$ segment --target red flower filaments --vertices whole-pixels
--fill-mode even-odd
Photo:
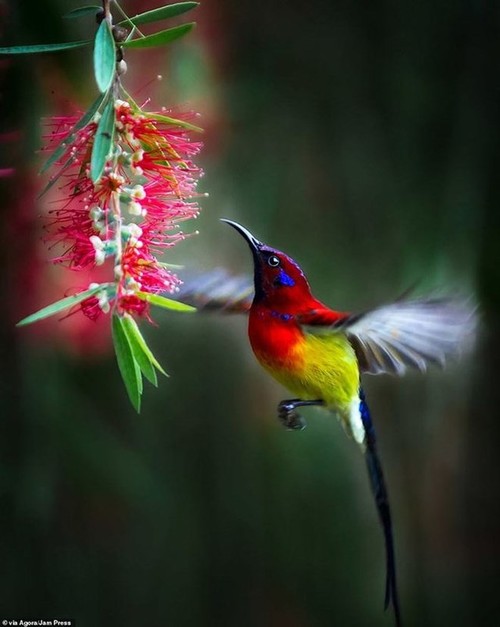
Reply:
[[[58,243],[62,251],[54,260],[74,270],[100,265],[111,260],[113,278],[99,294],[83,301],[80,306],[84,314],[92,319],[115,308],[118,314],[128,313],[148,317],[149,305],[143,295],[173,292],[179,283],[178,278],[156,258],[163,250],[172,246],[186,235],[178,228],[180,223],[198,215],[196,185],[202,172],[191,160],[199,151],[202,143],[190,141],[190,130],[194,128],[187,119],[172,119],[163,113],[147,113],[127,101],[115,99],[114,137],[101,177],[94,184],[91,178],[91,155],[98,130],[99,114],[84,128],[69,133],[65,146],[56,162],[61,167],[56,177],[62,176],[65,181],[63,188],[68,199],[63,206],[51,211],[50,237]],[[57,117],[53,119],[49,147],[67,136],[77,119]]]

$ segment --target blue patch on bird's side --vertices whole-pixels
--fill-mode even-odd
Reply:
[[[279,274],[274,281],[275,285],[291,287],[295,286],[295,282],[282,268]]]
[[[281,313],[273,310],[271,313],[272,317],[277,318],[278,318],[284,321],[288,321],[294,318],[293,314]]]
[[[366,403],[364,391],[361,388],[359,391],[359,397],[360,401],[359,405],[359,409],[363,425],[366,433],[374,438],[374,430],[370,412],[367,403]]]

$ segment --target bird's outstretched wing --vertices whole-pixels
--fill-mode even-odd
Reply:
[[[408,367],[424,372],[431,363],[442,367],[449,358],[456,357],[472,344],[476,326],[476,310],[470,303],[464,300],[445,298],[435,298],[422,300],[400,301],[386,305],[363,314],[343,316],[327,328],[311,319],[306,322],[305,329],[312,333],[345,332],[357,355],[361,372],[373,374],[387,373],[402,376]]]
[[[361,372],[372,374],[388,373],[402,376],[409,367],[424,372],[429,364],[444,365],[447,360],[457,356],[472,344],[477,320],[476,309],[468,300],[455,298],[430,298],[418,300],[400,300],[361,314],[351,314],[334,311],[324,306],[320,306],[296,316],[297,321],[307,332],[315,334],[346,333],[358,357]],[[253,280],[247,275],[233,275],[223,268],[216,269],[180,277],[185,280],[175,298],[180,301],[195,306],[199,311],[248,314],[253,298]]]
[[[223,268],[215,268],[215,269],[185,276],[181,276],[183,283],[174,298],[179,301],[196,307],[200,311],[212,311],[224,313],[247,313],[251,306],[254,294],[253,281],[250,276],[232,275]]]

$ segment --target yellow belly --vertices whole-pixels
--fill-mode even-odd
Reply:
[[[302,341],[296,343],[287,356],[278,361],[268,360],[265,356],[257,354],[259,361],[268,372],[298,398],[305,400],[322,399],[330,409],[344,413],[358,396],[359,384],[359,371],[356,356],[352,347],[344,335],[339,333],[326,336],[317,336],[306,334]]]

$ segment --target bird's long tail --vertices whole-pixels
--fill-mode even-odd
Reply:
[[[377,453],[375,432],[368,406],[365,399],[364,392],[360,389],[360,412],[365,432],[365,455],[371,486],[384,534],[386,554],[386,575],[385,610],[391,604],[394,611],[396,627],[401,627],[401,618],[397,586],[394,543],[388,494],[385,483],[381,464]]]

